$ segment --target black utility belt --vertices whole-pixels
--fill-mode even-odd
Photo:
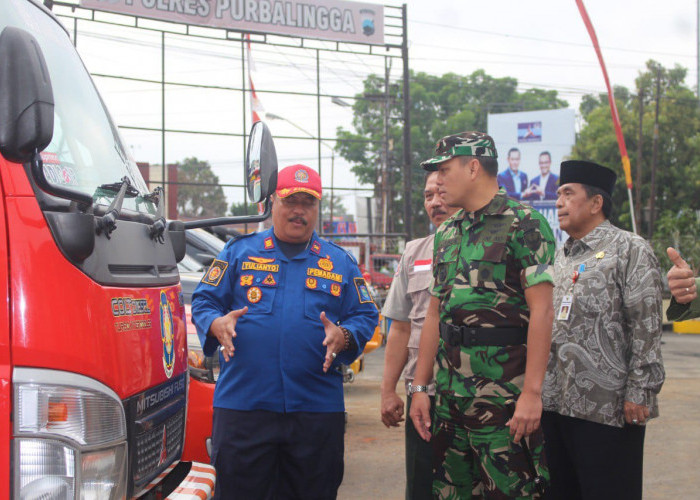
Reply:
[[[505,346],[525,344],[527,341],[527,328],[494,328],[484,327],[476,328],[464,326],[456,326],[444,323],[440,323],[439,327],[440,331],[440,336],[444,342],[450,346],[462,346],[466,347],[485,346]]]

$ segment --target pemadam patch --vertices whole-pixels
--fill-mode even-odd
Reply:
[[[354,283],[358,296],[360,303],[374,303],[374,302],[370,294],[364,278],[358,277],[354,277]]]
[[[248,289],[247,294],[247,299],[252,303],[256,303],[260,301],[262,297],[262,292],[260,288],[258,287],[252,287]]]
[[[160,317],[160,324],[161,338],[163,346],[163,366],[167,379],[173,375],[175,355],[174,342],[173,319],[170,305],[165,292],[161,290],[159,307]]]
[[[294,178],[297,182],[304,183],[308,183],[309,181],[309,176],[307,171],[303,169],[299,169],[295,171]]]
[[[223,261],[215,259],[214,260],[205,275],[202,279],[202,282],[214,286],[218,286],[228,266],[228,262]]]

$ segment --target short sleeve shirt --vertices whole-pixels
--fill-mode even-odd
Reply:
[[[414,377],[422,327],[425,319],[430,299],[430,291],[434,235],[409,242],[403,254],[382,310],[383,316],[399,321],[410,322],[411,331],[408,346],[408,357],[404,372],[404,377],[406,384],[413,381]],[[434,395],[434,382],[430,382],[428,391],[430,395]]]
[[[474,327],[525,328],[529,325],[529,311],[525,297],[525,289],[541,283],[553,283],[551,268],[555,249],[553,233],[545,218],[535,210],[508,197],[501,188],[489,204],[481,209],[470,213],[460,210],[439,227],[435,237],[433,281],[431,293],[439,299],[440,322]],[[522,388],[526,361],[526,345],[499,346],[451,347],[440,341],[437,357],[437,391],[459,397],[517,396]]]
[[[478,327],[526,327],[529,322],[529,312],[524,294],[525,288],[541,283],[553,283],[551,267],[555,250],[553,233],[545,218],[537,211],[506,196],[505,190],[501,189],[489,204],[476,212],[459,211],[441,225],[435,236],[434,253],[433,285],[431,293],[440,300],[440,321],[457,325],[466,325]]]

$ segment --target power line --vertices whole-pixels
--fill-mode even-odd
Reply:
[[[455,30],[508,38],[525,40],[563,45],[585,47],[590,48],[590,43],[575,42],[520,35],[482,30],[471,28],[461,27],[425,21],[414,21],[409,20],[410,23],[426,25]],[[694,55],[673,53],[661,52],[638,49],[634,49],[606,46],[601,46],[602,49],[645,54],[652,54],[679,57],[694,58]]]

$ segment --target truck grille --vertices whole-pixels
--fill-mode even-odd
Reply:
[[[137,436],[136,437],[136,460],[133,474],[135,483],[141,483],[144,479],[149,478],[163,466],[172,463],[175,459],[179,458],[183,443],[185,413],[184,408],[158,426]],[[162,446],[165,440],[165,447]]]
[[[180,458],[184,444],[186,400],[186,374],[183,374],[169,381],[130,398],[124,401],[128,422],[129,460],[131,481],[130,494],[140,490],[169,465]]]

